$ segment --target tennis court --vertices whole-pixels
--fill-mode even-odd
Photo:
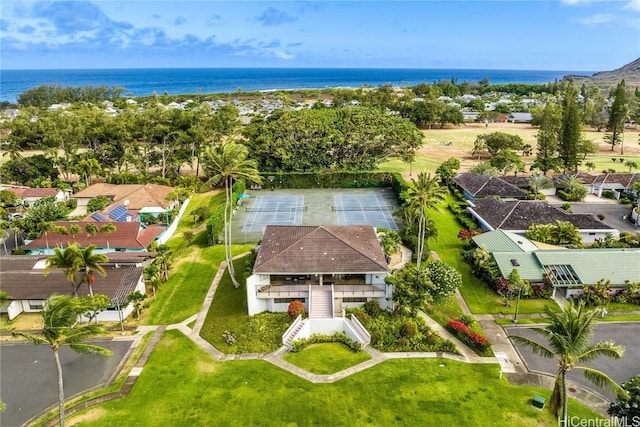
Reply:
[[[242,230],[244,232],[262,232],[266,225],[302,225],[302,218],[303,212],[306,208],[303,196],[291,196],[280,195],[276,196],[258,196],[253,203],[245,207],[244,210],[249,213]]]
[[[281,225],[370,225],[375,227],[395,230],[403,226],[394,220],[393,213],[400,207],[395,192],[389,188],[359,188],[357,189],[300,189],[248,190],[240,202],[233,221],[233,234],[235,243],[247,243],[259,241],[266,226],[270,224]]]
[[[336,212],[338,216],[338,223],[341,225],[371,225],[375,227],[393,230],[397,230],[398,227],[392,215],[395,206],[387,205],[380,194],[353,195],[339,194],[334,195],[334,205],[331,209]]]

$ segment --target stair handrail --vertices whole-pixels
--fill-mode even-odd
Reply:
[[[334,283],[332,283],[331,286],[331,292],[330,296],[331,300],[331,318],[334,318],[335,314],[335,310],[334,303],[335,305],[334,290]]]
[[[287,345],[287,339],[293,332],[298,325],[298,324],[302,322],[302,315],[298,315],[291,325],[289,327],[285,332],[282,337],[282,343],[283,345]]]
[[[357,317],[353,314],[351,315],[351,319],[352,323],[356,326],[357,333],[361,334],[364,339],[364,344],[369,344],[371,341],[371,336],[364,326],[361,323]]]

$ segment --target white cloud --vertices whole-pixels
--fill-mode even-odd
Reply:
[[[627,9],[636,11],[640,11],[640,0],[632,0],[624,6],[624,9]]]
[[[579,21],[583,24],[590,26],[596,26],[608,23],[614,20],[614,16],[609,14],[597,14],[590,17],[584,18]]]

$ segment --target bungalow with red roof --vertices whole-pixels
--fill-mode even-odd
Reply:
[[[65,247],[74,243],[81,247],[96,245],[95,253],[126,252],[146,252],[149,245],[161,235],[167,229],[163,226],[156,225],[144,226],[137,222],[106,222],[101,223],[64,221],[54,223],[52,229],[44,232],[41,236],[25,245],[24,249],[31,255],[53,255],[55,247]],[[111,232],[105,229],[104,224],[110,224],[114,226],[115,230]],[[79,227],[80,231],[72,235],[74,226]],[[90,225],[97,227],[97,231],[92,233],[91,227],[86,228]]]
[[[54,197],[59,202],[66,201],[68,198],[65,192],[57,188],[36,188],[8,185],[0,185],[0,190],[7,190],[17,195],[21,199],[23,204],[27,205],[31,205],[35,202],[45,197]]]

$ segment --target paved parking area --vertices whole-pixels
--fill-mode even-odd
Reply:
[[[588,364],[605,373],[619,383],[623,382],[636,375],[640,374],[640,323],[602,323],[595,325],[592,342],[598,342],[610,340],[617,344],[626,346],[623,358],[618,360],[605,357],[601,357],[592,363]],[[556,359],[545,359],[532,353],[531,351],[520,344],[514,344],[529,370],[543,372],[555,375],[557,367]],[[615,394],[597,387],[587,380],[581,371],[569,371],[569,379],[610,399],[615,399]],[[544,344],[540,336],[527,327],[507,327],[505,329],[508,335],[519,335]]]
[[[595,215],[602,214],[606,217],[602,221],[607,225],[621,231],[628,231],[633,232],[640,231],[640,229],[623,218],[631,213],[631,208],[623,205],[614,200],[603,198],[599,198],[594,195],[588,195],[584,202],[571,202],[571,208],[574,213],[587,213]],[[547,200],[550,204],[557,205],[561,205],[566,203],[556,196],[548,196]]]
[[[57,404],[57,376],[52,351],[48,346],[27,343],[0,344],[0,398],[6,405],[6,411],[0,414],[0,425],[10,427],[23,425],[26,421],[52,405]],[[60,351],[60,356],[62,364],[65,398],[84,392],[107,382],[121,362],[132,344],[133,340],[117,340],[96,343],[112,350],[114,356],[85,355],[79,354],[64,346]]]
[[[590,213],[596,215],[601,214],[605,215],[602,221],[606,224],[621,231],[629,231],[633,232],[640,231],[640,229],[623,218],[624,217],[631,214],[631,208],[618,203],[610,204],[601,203],[597,204],[587,203],[571,203],[571,207],[574,213]]]

